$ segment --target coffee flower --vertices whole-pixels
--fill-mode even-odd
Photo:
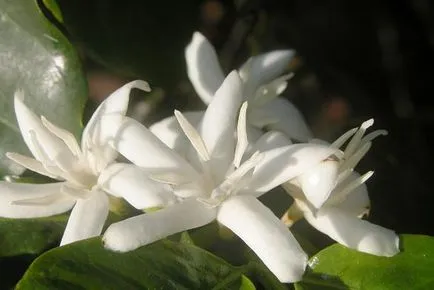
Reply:
[[[68,221],[62,240],[61,245],[99,235],[101,231],[109,211],[109,201],[106,190],[118,196],[115,186],[109,184],[124,184],[125,191],[135,187],[137,192],[141,185],[139,177],[141,170],[130,165],[117,164],[116,168],[136,173],[137,179],[127,178],[123,175],[111,175],[105,174],[102,181],[99,176],[108,168],[112,173],[111,164],[119,154],[107,144],[113,137],[126,112],[131,88],[139,88],[146,91],[150,90],[148,84],[142,81],[134,81],[117,90],[102,103],[95,112],[84,130],[80,147],[75,138],[70,132],[56,126],[43,117],[39,118],[25,105],[23,91],[18,91],[15,95],[15,111],[18,124],[24,140],[34,158],[29,157],[16,153],[7,153],[7,157],[26,168],[38,173],[60,181],[55,183],[41,184],[31,184],[0,182],[0,216],[12,218],[31,218],[49,216],[65,212],[73,208]],[[143,197],[140,203],[145,204]],[[157,204],[160,202],[154,199]]]
[[[378,130],[364,136],[366,129],[373,125],[373,118],[363,123],[360,128],[351,129],[334,142],[331,146],[336,148],[340,147],[353,135],[340,158],[328,158],[300,176],[286,183],[284,187],[294,198],[294,203],[281,219],[290,227],[295,221],[303,217],[314,227],[332,238],[341,244],[359,251],[381,256],[393,256],[399,252],[399,238],[393,231],[359,219],[369,212],[370,201],[365,183],[372,176],[373,171],[367,172],[361,176],[353,169],[368,151],[372,144],[372,140],[378,136],[388,134],[383,130]]]
[[[297,108],[285,98],[278,97],[286,88],[290,75],[282,75],[294,55],[294,50],[277,50],[249,58],[241,67],[239,71],[243,88],[243,99],[249,103],[247,115],[247,127],[250,141],[255,141],[261,134],[260,129],[276,130],[285,133],[288,138],[300,141],[306,141],[311,138],[311,132]],[[185,54],[188,76],[198,95],[206,105],[210,104],[215,93],[224,80],[224,73],[220,66],[216,52],[210,42],[199,32],[195,32],[190,43],[186,48]],[[183,135],[174,117],[169,117],[151,126],[150,130],[170,147],[180,150],[186,149],[181,147],[185,142]],[[186,112],[185,116],[195,126],[200,119],[203,112]]]
[[[255,145],[253,154],[244,154],[247,147],[246,121],[247,103],[243,104],[238,115],[239,108],[243,101],[242,82],[237,72],[231,72],[217,91],[197,127],[193,126],[180,112],[175,111],[175,116],[191,147],[184,158],[168,147],[142,125],[132,120],[127,120],[113,144],[124,156],[145,170],[155,182],[171,186],[175,195],[179,198],[179,202],[157,211],[137,216],[111,225],[105,233],[103,239],[106,247],[116,251],[129,251],[176,233],[205,225],[216,220],[233,231],[252,249],[272,272],[283,282],[292,282],[301,279],[307,261],[307,257],[290,232],[267,207],[257,200],[258,196],[305,171],[321,160],[332,154],[335,150],[329,147],[315,144],[301,144],[285,146],[271,133],[263,138]]]

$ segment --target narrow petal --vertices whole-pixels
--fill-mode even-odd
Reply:
[[[288,66],[291,60],[295,56],[295,51],[291,50],[276,50],[253,57],[248,60],[240,69],[240,75],[245,84],[246,91],[245,92],[248,97],[254,94],[258,87],[272,81],[283,73]]]
[[[117,135],[112,144],[116,150],[138,166],[150,170],[154,173],[157,174],[169,171],[180,173],[192,180],[196,179],[197,174],[190,164],[181,157],[173,150],[168,147],[153,134],[148,129],[138,122],[132,119],[126,117]]]
[[[337,161],[331,160],[325,160],[316,165],[315,167],[301,175],[298,179],[301,186],[301,188],[307,199],[315,208],[320,208],[329,197],[333,189],[336,188],[339,169],[339,165]]]
[[[353,249],[375,255],[388,257],[393,256],[399,252],[399,238],[393,231],[360,219],[348,213],[337,208],[324,208],[317,212],[315,217],[313,214],[305,214],[305,217],[310,224],[317,229],[327,235],[341,244]]]
[[[133,217],[114,224],[110,225],[104,235],[103,240],[106,248],[116,251],[124,252],[133,250],[141,246],[143,246],[176,233],[205,225],[213,221],[216,217],[216,208],[208,208],[194,199],[188,199],[181,203],[170,206],[157,211]]]
[[[291,233],[277,217],[273,213],[273,212],[262,204],[255,198],[251,196],[235,196],[222,203],[217,216],[218,221],[230,229],[242,239],[258,256],[276,277],[282,282],[286,283],[299,281],[303,275],[307,262],[307,256]]]
[[[195,32],[190,43],[185,50],[185,56],[188,76],[197,93],[205,104],[209,104],[211,101],[215,93],[222,83],[224,79],[224,75],[219,63],[217,55],[215,50],[209,41],[199,32]]]
[[[217,170],[224,174],[231,163],[234,156],[235,144],[234,132],[236,131],[236,125],[239,109],[243,100],[242,89],[242,82],[237,72],[233,70],[227,77],[216,93],[212,101],[208,107],[199,126],[199,132],[202,137],[211,156],[212,162],[211,168],[217,168]]]
[[[37,160],[17,153],[9,152],[5,154],[7,157],[15,162],[20,165],[28,169],[38,173],[55,179],[59,177],[55,175],[54,175],[50,172],[46,170],[46,169],[41,162]]]
[[[264,156],[263,160],[257,165],[253,173],[252,180],[247,189],[243,189],[243,194],[252,194],[256,196],[260,195],[289,180],[298,176],[310,169],[320,162],[336,152],[337,149],[326,146],[315,144],[298,144],[281,147],[262,152]]]
[[[10,218],[31,218],[51,216],[65,212],[71,209],[75,202],[75,200],[63,196],[61,199],[54,203],[45,205],[22,205],[12,204],[13,201],[40,198],[44,198],[50,196],[62,195],[60,188],[65,182],[45,184],[28,184],[18,183],[0,182],[0,216]]]
[[[61,156],[65,159],[65,163],[72,163],[75,158],[74,156],[67,146],[63,141],[48,130],[43,124],[40,118],[39,118],[23,103],[23,97],[19,91],[15,95],[14,101],[17,120],[24,140],[26,144],[36,159],[45,164],[49,163],[54,160],[59,156]]]
[[[179,125],[179,124],[174,116],[170,116],[160,121],[155,123],[149,127],[149,130],[155,135],[164,143],[169,147],[173,149],[181,155],[185,154],[190,145]],[[196,127],[199,122],[203,116],[204,112],[202,111],[183,112],[183,114],[192,125]]]
[[[176,198],[170,191],[170,187],[164,184],[158,183],[148,178],[148,173],[142,169],[134,165],[121,163],[115,163],[103,170],[99,178],[98,183],[102,189],[115,196],[123,198],[133,206],[138,209],[145,209],[155,207],[161,207],[166,206],[175,202]]]
[[[304,142],[305,142],[312,138],[312,134],[303,117],[299,110],[290,102],[286,99],[280,97],[272,100],[260,107],[253,107],[248,117],[251,123],[252,124],[260,128],[266,127],[271,130],[276,130],[285,133],[289,138]]]
[[[100,235],[109,211],[109,201],[107,195],[101,191],[95,191],[89,198],[78,200],[71,213],[60,244],[62,246],[77,241],[94,237]]]
[[[129,97],[131,89],[136,88],[149,92],[150,90],[149,85],[145,82],[140,80],[136,80],[126,84],[114,92],[101,103],[94,113],[84,129],[82,137],[82,150],[87,155],[92,154],[92,151],[96,151],[100,152],[101,156],[98,156],[98,159],[104,158],[104,160],[99,160],[100,164],[97,169],[98,171],[104,167],[110,162],[115,159],[117,155],[115,150],[107,146],[107,142],[113,139],[115,133],[119,127],[123,117],[126,113],[128,107]],[[110,116],[110,122],[104,121],[103,120],[105,116]]]
[[[355,216],[359,217],[369,212],[370,205],[370,201],[366,184],[364,184],[364,178],[360,176],[357,172],[351,172],[351,174],[341,183],[332,192],[329,199],[324,206],[333,206],[345,211]]]

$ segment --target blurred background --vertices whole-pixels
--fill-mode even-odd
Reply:
[[[402,233],[416,233],[434,235],[433,171],[434,129],[434,3],[428,0],[359,1],[278,0],[274,1],[246,0],[223,1],[211,0],[165,1],[58,0],[63,19],[51,11],[46,11],[51,20],[56,23],[79,50],[88,79],[90,98],[88,105],[89,112],[106,96],[127,81],[138,78],[148,81],[154,90],[150,95],[135,92],[130,114],[148,125],[172,113],[174,109],[199,109],[203,107],[187,78],[184,60],[184,48],[195,30],[201,31],[216,47],[224,69],[228,72],[243,63],[249,56],[274,49],[291,48],[297,50],[297,56],[288,66],[295,74],[284,94],[303,112],[316,137],[332,141],[348,129],[359,125],[366,119],[375,118],[374,128],[388,130],[390,135],[376,139],[371,150],[358,167],[359,173],[374,169],[375,173],[368,183],[372,206],[369,220]],[[276,208],[277,213],[282,213],[285,208]]]

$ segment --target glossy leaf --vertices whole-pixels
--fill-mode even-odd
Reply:
[[[223,260],[195,246],[173,242],[166,240],[157,242],[128,253],[117,253],[103,249],[100,238],[95,238],[51,250],[38,258],[30,267],[22,279],[17,285],[16,289],[239,289],[243,284],[244,289],[252,289],[247,281],[242,281],[248,278],[242,276],[242,268],[231,266]]]
[[[301,282],[296,284],[296,289],[300,290],[319,289],[382,289],[434,289],[434,237],[419,235],[401,235],[401,246],[402,252],[391,258],[374,256],[352,250],[338,244],[335,244],[323,250],[313,257],[310,262],[313,271],[307,273]]]
[[[43,115],[55,124],[71,131],[78,137],[81,131],[81,121],[82,113],[87,94],[86,83],[75,50],[61,32],[47,20],[38,5],[38,1],[34,0],[24,1],[14,1],[0,0],[0,108],[0,174],[11,173],[17,174],[22,172],[22,168],[18,167],[6,158],[4,154],[8,151],[13,151],[27,154],[28,151],[23,141],[17,125],[13,105],[14,92],[18,89],[22,89],[25,94],[25,103],[38,114]]]

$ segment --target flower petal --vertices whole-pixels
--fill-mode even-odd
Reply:
[[[155,123],[149,127],[149,130],[155,135],[164,143],[169,147],[173,149],[181,155],[181,156],[185,154],[190,146],[189,142],[180,127],[179,124],[174,116],[170,116],[160,121]],[[202,111],[192,111],[190,112],[183,112],[183,114],[192,125],[196,127],[199,122],[203,116],[204,112]]]
[[[148,173],[135,165],[122,163],[116,163],[109,166],[103,171],[99,177],[98,182],[102,189],[115,196],[124,198],[128,202],[137,209],[143,209],[155,207],[162,207],[175,202],[176,198],[171,192],[169,186],[167,185],[156,182],[148,178]]]
[[[216,217],[216,209],[206,207],[201,203],[194,199],[188,199],[181,203],[175,204],[166,208],[153,212],[136,216],[111,225],[106,231],[103,238],[105,247],[115,251],[126,252],[148,244],[176,233],[205,225],[213,221]]]
[[[307,262],[307,256],[286,226],[273,214],[273,212],[262,204],[255,198],[251,196],[235,196],[222,203],[217,216],[218,221],[230,229],[242,239],[258,256],[276,277],[282,282],[286,283],[299,281],[303,275]]]
[[[245,84],[245,93],[247,97],[253,96],[259,86],[270,82],[282,74],[288,66],[290,61],[295,55],[295,50],[276,50],[250,58],[240,69],[240,75]]]
[[[73,209],[67,223],[60,245],[65,245],[77,241],[93,237],[100,235],[109,211],[109,201],[107,195],[101,191],[95,191],[88,199],[79,199]]]
[[[22,200],[40,198],[44,198],[50,196],[56,197],[61,195],[61,186],[65,183],[63,182],[46,184],[30,184],[18,183],[0,182],[0,216],[10,218],[31,218],[51,216],[65,212],[71,209],[75,202],[74,200],[62,195],[60,198],[56,198],[56,202],[48,205],[22,205],[12,204],[12,202]]]
[[[316,208],[320,208],[329,197],[333,189],[336,187],[339,170],[339,162],[332,160],[324,160],[318,164],[314,167],[298,177],[298,180],[301,186],[301,188],[308,201]]]
[[[125,117],[124,121],[118,132],[117,136],[112,143],[115,149],[119,151],[123,155],[138,166],[150,170],[155,174],[157,174],[169,171],[176,172],[181,174],[192,180],[196,178],[197,174],[190,164],[186,161],[173,150],[169,148],[145,127],[138,122],[130,118]]]
[[[344,189],[346,191],[346,186],[351,186],[356,181],[360,180],[360,175],[356,172],[352,172],[331,194],[329,199],[324,206],[333,206],[345,211],[355,216],[360,217],[369,212],[370,205],[370,201],[366,184],[363,183],[358,185],[355,189],[353,189],[342,197],[341,193]],[[361,182],[357,182],[357,184]]]
[[[276,130],[285,133],[289,138],[304,142],[305,142],[312,138],[312,134],[303,117],[299,110],[290,102],[286,99],[280,97],[272,100],[266,103],[262,106],[253,107],[248,117],[252,124],[260,128],[266,127],[271,130]]]
[[[187,73],[189,78],[197,93],[205,104],[209,104],[211,101],[215,93],[222,83],[224,79],[224,75],[219,63],[215,49],[207,39],[199,32],[195,32],[190,43],[185,50],[185,56],[187,67]]]
[[[310,224],[317,229],[343,245],[356,250],[380,256],[385,256],[389,257],[399,253],[399,238],[393,231],[357,218],[351,214],[336,208],[325,208],[318,211],[315,216],[311,213],[305,213],[305,217]]]
[[[225,174],[234,157],[235,143],[234,133],[236,129],[236,125],[239,109],[243,100],[242,87],[242,82],[237,72],[233,70],[226,78],[223,83],[217,91],[212,101],[206,110],[198,130],[205,143],[211,158],[212,165],[210,167],[216,170],[220,174]]]
[[[298,176],[310,169],[329,156],[336,153],[337,149],[322,145],[306,143],[308,144],[298,144],[281,147],[269,150],[263,152],[264,157],[254,170],[251,182],[247,188],[242,190],[242,194],[251,194],[258,196],[291,179]]]
[[[123,117],[126,113],[128,107],[129,97],[131,89],[136,88],[149,92],[150,90],[149,85],[145,82],[140,80],[136,80],[126,84],[114,92],[101,103],[94,113],[84,129],[82,137],[82,151],[87,155],[89,155],[96,151],[100,152],[101,156],[98,156],[99,162],[98,171],[105,167],[107,164],[115,159],[117,155],[116,151],[109,146],[107,146],[107,142],[113,139],[114,135],[121,123]],[[103,120],[105,116],[110,116],[109,123],[107,120]],[[104,160],[100,160],[102,156]]]
[[[70,166],[74,161],[76,159],[66,144],[47,129],[43,124],[40,118],[39,118],[24,104],[23,99],[24,97],[22,91],[17,91],[14,98],[14,106],[18,124],[25,142],[27,146],[37,160],[45,164],[49,164],[61,156],[62,161],[62,165]]]

